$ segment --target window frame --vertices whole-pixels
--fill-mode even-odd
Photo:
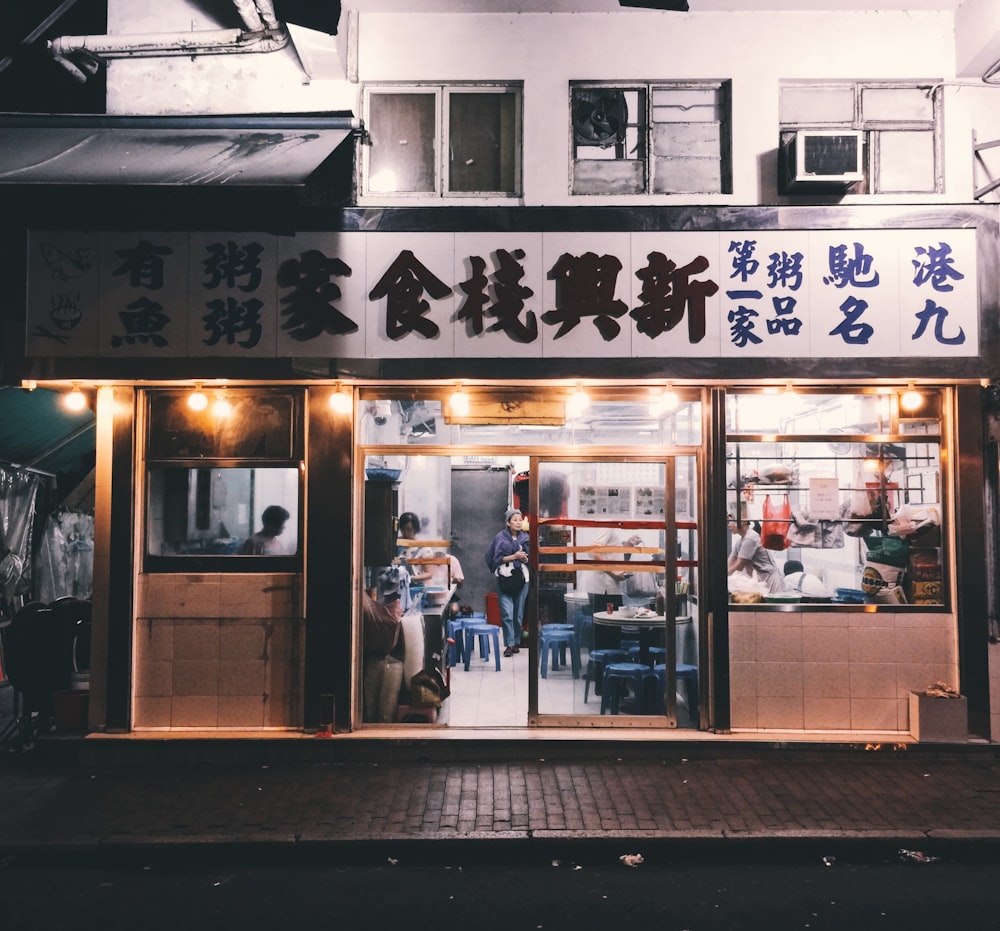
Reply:
[[[523,193],[523,81],[490,81],[486,82],[403,82],[399,83],[381,82],[366,84],[362,90],[362,109],[365,126],[371,127],[371,99],[378,95],[433,95],[435,100],[433,163],[434,182],[431,191],[391,191],[371,190],[369,186],[371,178],[371,138],[364,138],[359,163],[360,178],[358,186],[360,197],[366,200],[396,198],[408,200],[418,199],[519,198]],[[513,139],[511,144],[513,164],[513,189],[509,191],[454,191],[450,189],[451,175],[451,96],[464,93],[508,95],[513,96]]]
[[[304,523],[305,511],[303,410],[305,397],[301,390],[260,388],[226,388],[227,395],[286,398],[290,403],[290,418],[287,455],[241,456],[215,456],[188,454],[147,456],[151,432],[157,428],[151,416],[154,403],[168,395],[180,399],[191,392],[190,388],[145,389],[142,393],[140,407],[142,419],[143,456],[140,460],[141,477],[137,483],[141,529],[138,542],[142,571],[146,573],[185,573],[222,572],[226,573],[301,572],[304,562]],[[191,471],[196,470],[255,469],[295,470],[297,477],[296,512],[291,519],[296,522],[297,551],[292,555],[269,556],[206,553],[165,555],[149,552],[149,535],[152,516],[151,487],[153,471]]]
[[[782,152],[786,152],[791,140],[799,130],[849,129],[863,132],[865,180],[852,183],[848,193],[889,196],[904,194],[923,195],[939,195],[944,193],[943,162],[943,95],[933,92],[940,81],[784,81],[779,87],[779,132]],[[931,167],[934,180],[933,190],[900,190],[882,191],[880,183],[880,145],[883,134],[897,132],[927,132],[933,132],[932,152],[934,161]],[[838,120],[786,122],[782,119],[780,95],[786,88],[804,90],[850,90],[853,98],[853,112],[850,120]],[[865,119],[863,111],[864,90],[903,91],[920,90],[931,95],[932,116],[929,120],[909,119]],[[784,193],[795,192],[793,187]]]
[[[698,80],[612,81],[573,80],[569,82],[568,135],[570,175],[569,194],[575,197],[611,195],[632,196],[680,197],[696,195],[731,195],[733,191],[732,162],[732,82],[728,79],[702,79]],[[635,94],[642,103],[643,113],[634,117],[631,113],[625,126],[638,128],[642,155],[635,159],[590,159],[578,159],[574,120],[574,106],[576,93],[587,91],[616,91]],[[713,156],[657,156],[655,144],[658,127],[669,126],[683,121],[654,120],[654,112],[663,106],[658,95],[663,91],[672,92],[694,91],[713,92],[717,95],[719,138],[718,152]],[[642,161],[642,190],[627,191],[615,190],[578,190],[578,163],[594,161]],[[696,189],[669,191],[655,191],[657,177],[664,173],[664,166],[682,163],[692,163],[698,160],[718,163],[719,182],[717,190]],[[716,121],[690,121],[709,124]]]

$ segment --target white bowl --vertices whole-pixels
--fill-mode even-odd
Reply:
[[[618,609],[618,613],[623,617],[628,618],[634,618],[638,609],[634,606],[623,606]]]

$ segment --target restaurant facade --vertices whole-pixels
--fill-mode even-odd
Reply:
[[[24,387],[82,391],[97,413],[94,584],[88,732],[137,735],[475,737],[488,730],[647,731],[653,736],[874,741],[990,739],[999,704],[992,670],[995,589],[997,226],[984,149],[970,151],[969,129],[988,139],[991,95],[964,40],[976,11],[758,14],[577,13],[387,14],[360,6],[321,49],[333,74],[310,72],[303,46],[250,54],[109,61],[107,120],[87,131],[125,166],[122,132],[154,143],[157,180],[133,170],[61,193],[83,210],[34,212],[39,178],[22,178],[26,288]],[[527,516],[529,579],[517,655],[501,655],[500,596],[482,557],[513,507]],[[109,3],[109,33],[167,32],[187,3],[152,12]],[[751,527],[775,572],[798,562],[816,585],[770,583],[765,565],[732,569]],[[964,727],[939,736],[926,691],[960,695]],[[860,38],[836,69],[815,53],[833,22]],[[469,689],[495,689],[519,663],[519,683],[481,704]],[[16,125],[28,145],[61,145],[37,126]],[[67,185],[80,158],[67,146],[56,183]],[[198,156],[221,171],[196,176],[182,159]],[[387,637],[378,620],[398,602],[402,616]],[[901,37],[887,53],[875,35],[889,27]],[[416,536],[399,533],[407,513],[416,515]],[[265,511],[285,516],[269,536]],[[610,52],[591,57],[594,34]]]

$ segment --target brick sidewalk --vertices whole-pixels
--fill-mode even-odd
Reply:
[[[1000,843],[1000,762],[987,755],[945,759],[837,753],[823,760],[775,751],[753,758],[654,761],[437,763],[401,762],[139,768],[128,767],[59,769],[19,765],[0,766],[0,854],[51,849],[122,849],[138,847],[225,844],[233,845],[326,846],[438,841],[564,841],[641,839],[647,841],[821,840]]]

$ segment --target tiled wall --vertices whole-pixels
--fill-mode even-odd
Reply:
[[[873,733],[909,732],[908,692],[922,689],[939,680],[959,688],[956,628],[954,617],[940,614],[739,611],[730,613],[731,726],[737,730],[795,730]]]
[[[139,594],[140,611],[135,630],[133,728],[231,728],[300,727],[302,723],[302,681],[304,636],[300,576],[286,574],[216,575],[141,575]]]

